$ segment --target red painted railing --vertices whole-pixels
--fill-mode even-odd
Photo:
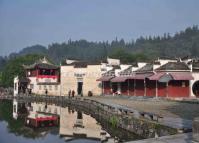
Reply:
[[[57,79],[59,77],[56,75],[38,75],[37,78],[50,78]]]

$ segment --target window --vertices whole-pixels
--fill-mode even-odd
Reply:
[[[49,90],[52,90],[52,85],[49,85]]]
[[[56,84],[55,86],[55,90],[58,90],[58,86]]]
[[[47,88],[46,84],[45,86],[44,84],[44,90],[48,89]]]
[[[39,85],[39,90],[41,90],[41,85]]]

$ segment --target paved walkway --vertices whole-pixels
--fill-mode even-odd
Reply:
[[[115,104],[120,105],[131,108],[136,110],[145,112],[149,112],[157,114],[168,117],[178,118],[190,120],[193,120],[194,118],[199,116],[199,104],[184,103],[177,101],[160,100],[160,99],[149,98],[133,97],[128,97],[106,96],[100,96],[96,97],[91,97],[91,99],[93,99],[103,103],[110,104]]]
[[[191,133],[187,133],[185,134],[181,134],[169,136],[167,136],[156,138],[147,139],[136,141],[131,141],[127,143],[193,143],[192,140],[192,135]]]

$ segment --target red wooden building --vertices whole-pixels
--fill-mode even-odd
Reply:
[[[44,58],[31,65],[28,65],[24,66],[26,72],[26,76],[29,80],[30,81],[28,84],[28,89],[31,90],[32,93],[39,94],[46,94],[46,90],[48,91],[48,95],[58,95],[60,92],[59,93],[60,75],[60,67],[55,65],[51,63],[46,59]]]
[[[150,64],[147,64],[141,68],[135,71],[132,71],[132,66],[123,71],[120,72],[119,76],[117,76],[113,75],[114,71],[109,71],[112,72],[112,76],[104,76],[99,80],[101,80],[103,84],[102,89],[103,87],[103,94],[110,94],[116,92],[114,91],[118,91],[118,93],[122,95],[137,96],[159,97],[177,98],[175,97],[190,97],[190,81],[194,79],[193,78],[191,71],[187,64],[183,62],[169,62],[155,69],[154,68],[154,63]],[[112,88],[112,93],[111,91]]]
[[[194,79],[192,75],[191,69],[190,69],[186,63],[182,62],[168,62],[167,64],[163,65],[155,70],[156,72],[156,78],[150,77],[149,78],[150,80],[155,79],[155,80],[157,83],[157,89],[158,91],[156,96],[171,97],[190,97],[191,90],[190,85],[190,81]]]

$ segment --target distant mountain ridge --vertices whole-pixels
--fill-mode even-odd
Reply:
[[[130,56],[138,54],[142,54],[149,59],[153,59],[159,57],[179,57],[188,56],[192,57],[199,56],[199,30],[197,25],[192,27],[188,27],[183,31],[176,33],[173,37],[166,33],[162,36],[150,37],[152,36],[138,38],[136,41],[126,42],[122,39],[116,39],[111,42],[104,41],[102,42],[91,42],[84,40],[80,40],[76,41],[68,40],[67,42],[59,43],[53,43],[47,47],[40,45],[36,45],[28,47],[23,49],[18,53],[12,53],[6,58],[0,58],[0,66],[4,64],[6,59],[13,58],[17,56],[21,56],[29,54],[38,54],[45,55],[51,59],[56,63],[58,63],[63,60],[67,58],[73,59],[88,60],[86,61],[93,60],[102,60],[109,56],[115,58],[126,58],[126,60],[131,59]],[[129,57],[125,57],[126,54]]]
[[[24,48],[17,53],[11,53],[9,56],[9,58],[16,57],[17,56],[21,56],[29,54],[39,54],[46,55],[47,53],[47,48],[44,46],[38,44],[36,45],[35,45]]]

